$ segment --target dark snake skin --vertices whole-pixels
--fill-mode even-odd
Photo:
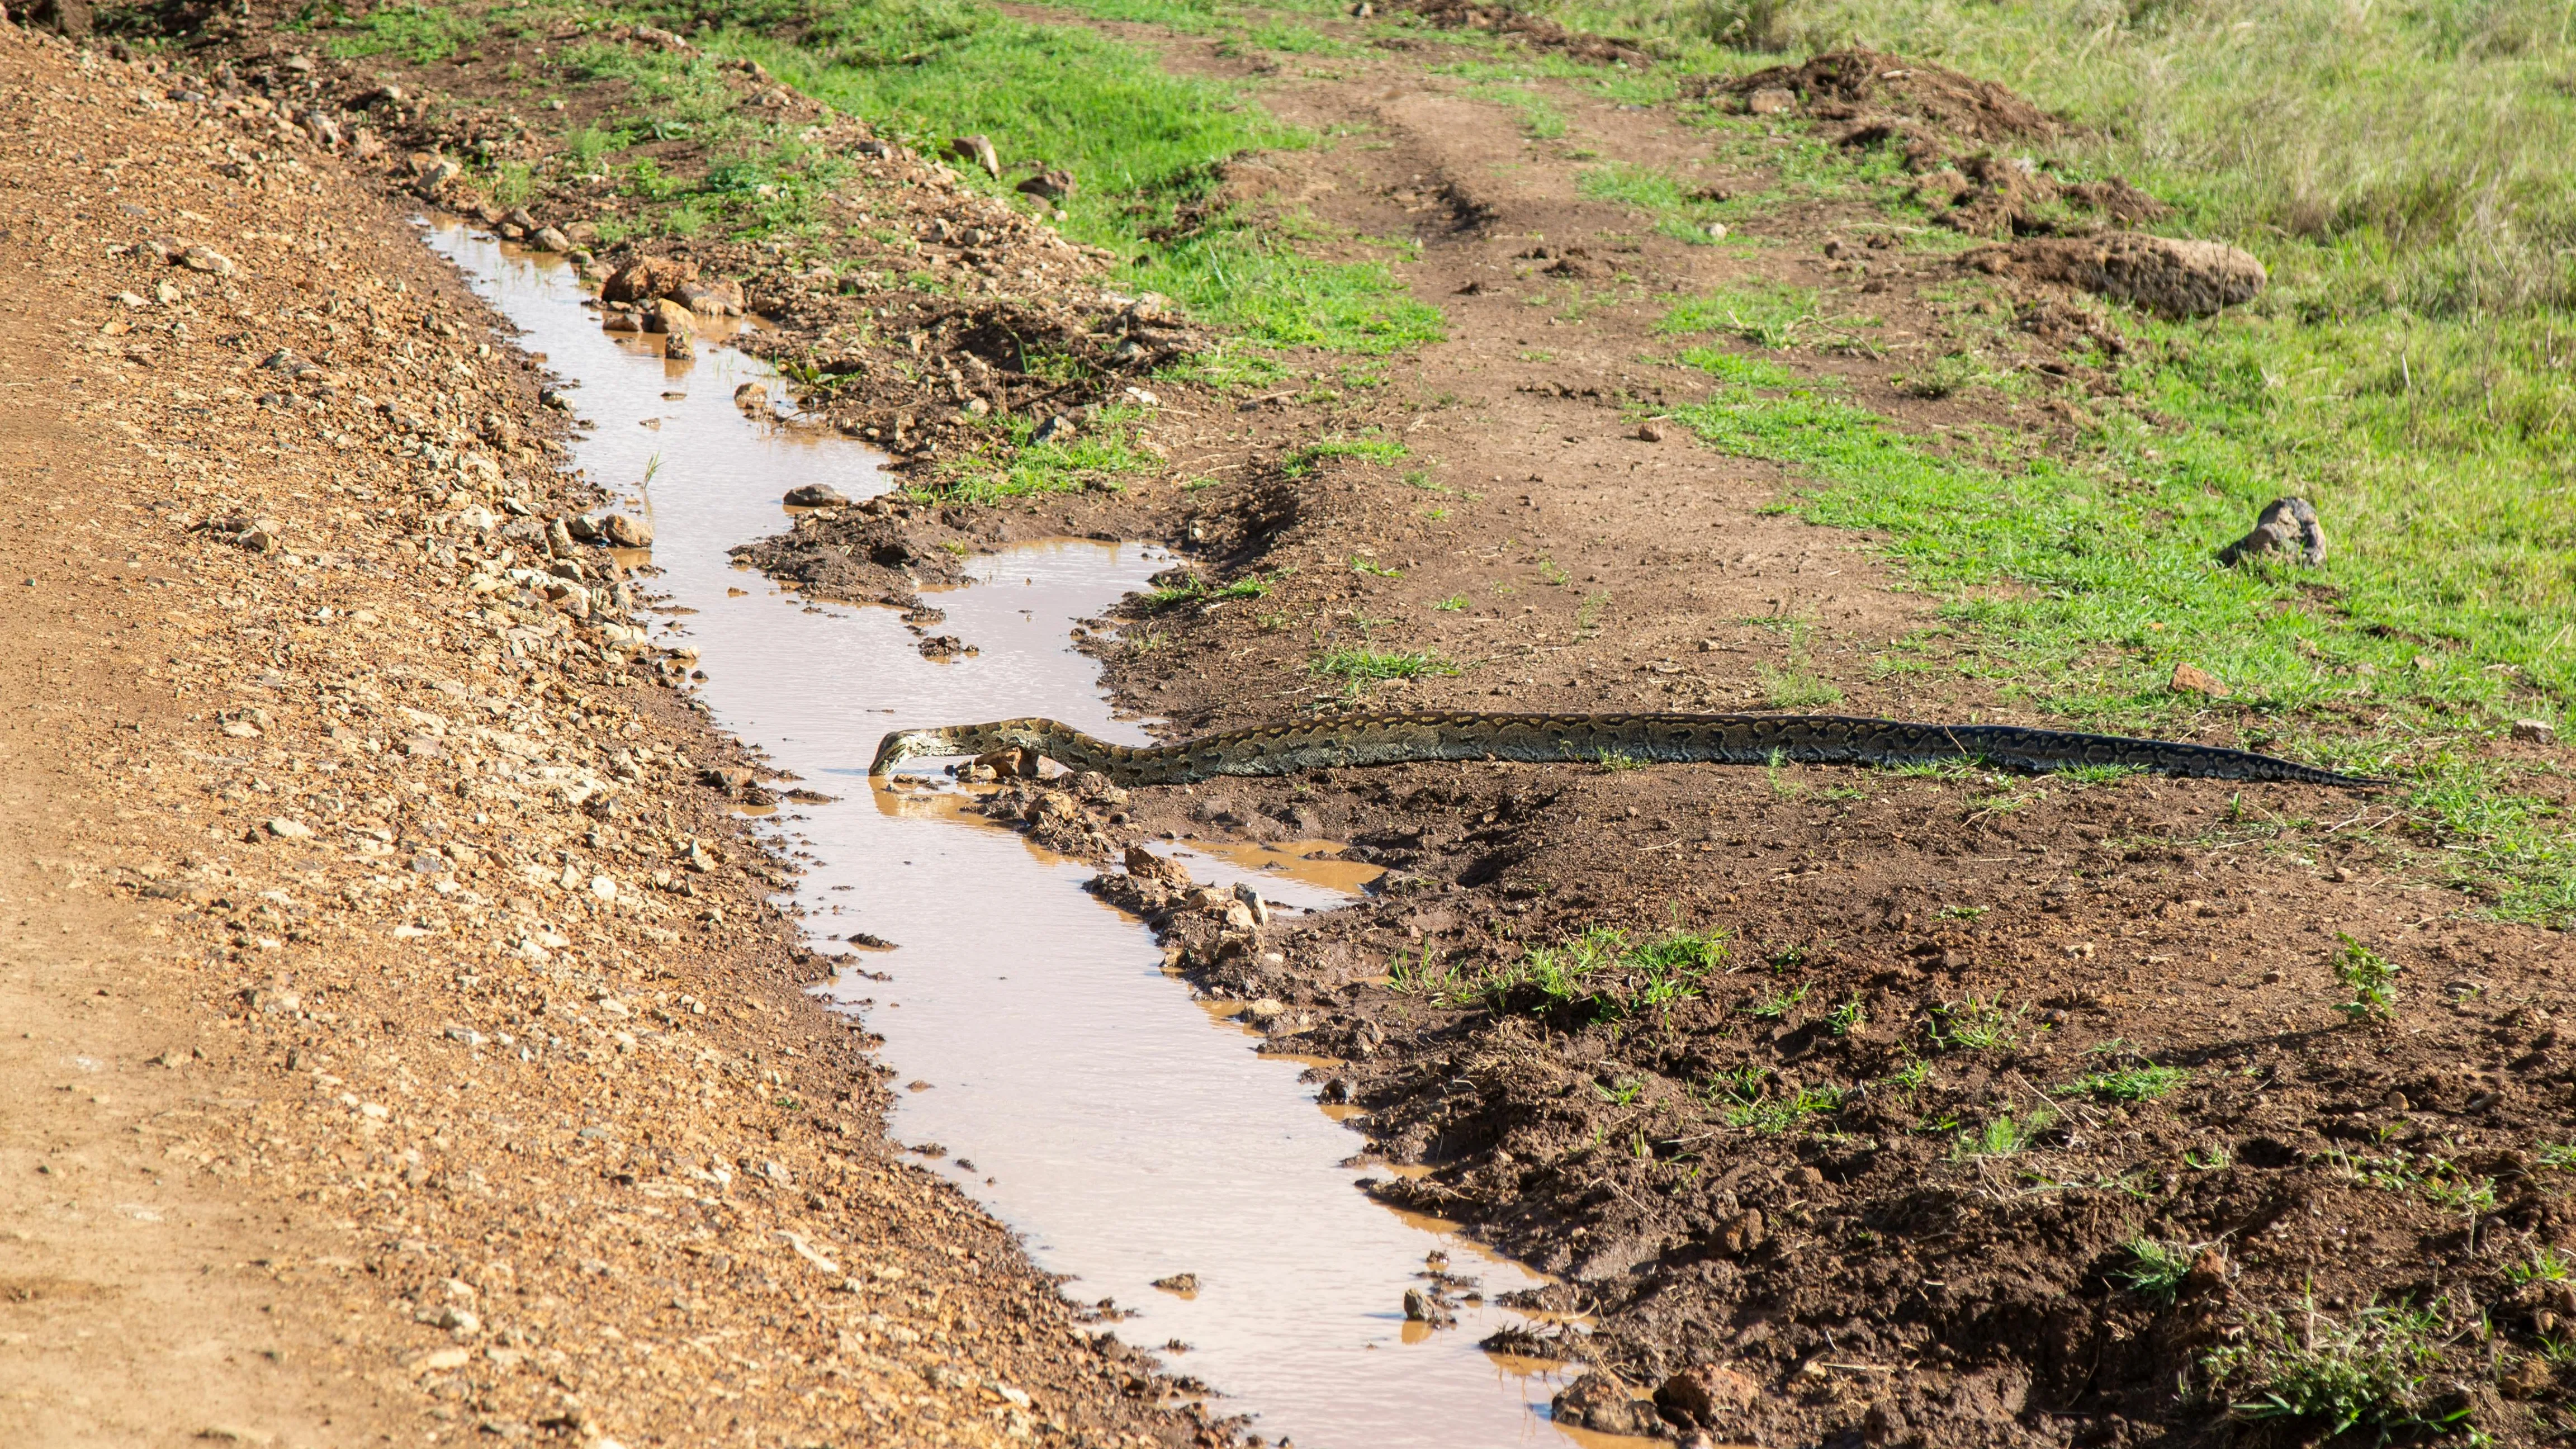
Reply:
[[[1122,785],[1188,783],[1224,776],[1282,775],[1306,769],[1446,760],[1503,760],[1534,763],[1595,763],[1620,758],[1646,763],[1764,764],[1776,759],[1790,762],[1895,765],[1972,760],[2035,773],[2087,766],[2123,766],[2160,774],[2242,781],[2294,782],[2354,788],[2383,784],[2257,753],[2183,743],[2004,725],[1944,725],[1837,716],[1661,713],[1613,714],[1521,714],[1424,712],[1347,715],[1226,732],[1153,748],[1108,744],[1059,722],[1034,718],[896,732],[884,738],[869,773],[882,776],[909,756],[978,756],[1011,749],[1026,749],[1074,770],[1093,770]]]

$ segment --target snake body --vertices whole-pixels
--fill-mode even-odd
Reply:
[[[2245,751],[2166,741],[2004,725],[1950,725],[1840,716],[1673,713],[1533,714],[1419,712],[1347,715],[1236,730],[1150,748],[1110,744],[1055,720],[1026,718],[889,733],[881,744],[869,773],[882,776],[910,756],[974,756],[1024,749],[1076,771],[1096,771],[1119,785],[1192,783],[1222,776],[1276,776],[1307,769],[1431,761],[1606,762],[1762,764],[1775,760],[1811,763],[1901,765],[1973,760],[2034,773],[2081,767],[2125,767],[2167,775],[2360,787],[2384,783]]]

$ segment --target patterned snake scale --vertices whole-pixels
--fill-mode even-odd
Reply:
[[[2360,787],[2385,784],[2251,752],[2183,743],[2003,725],[1945,725],[1838,716],[1668,713],[1602,714],[1423,713],[1358,714],[1255,727],[1154,747],[1129,747],[1104,742],[1057,721],[1031,718],[890,733],[882,742],[869,773],[882,776],[910,756],[978,756],[1011,749],[1026,749],[1075,771],[1095,770],[1119,785],[1192,783],[1222,776],[1275,776],[1307,769],[1453,760],[1596,764],[1616,757],[1651,763],[1765,764],[1774,759],[1814,763],[1899,765],[1971,760],[2034,773],[2086,766],[2124,766],[2167,775]]]

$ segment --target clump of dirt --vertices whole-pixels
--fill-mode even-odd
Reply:
[[[731,556],[810,596],[918,609],[917,590],[924,585],[951,586],[964,582],[963,559],[985,542],[954,509],[944,510],[880,496],[848,507],[818,509],[797,515],[788,531],[731,549]]]
[[[1652,58],[1643,51],[1621,40],[1567,30],[1556,21],[1506,5],[1477,4],[1470,0],[1414,0],[1407,8],[1433,25],[1448,29],[1468,29],[1515,37],[1534,48],[1559,52],[1575,59],[1601,64],[1621,63],[1640,69],[1652,64]]]
[[[1982,153],[1950,159],[1918,137],[1903,139],[1907,166],[1921,174],[1913,198],[1933,212],[1935,223],[1964,234],[1994,238],[2098,230],[2100,223],[2074,213],[2105,217],[2117,225],[2130,226],[2168,216],[2171,208],[2119,178],[2096,182],[2068,183],[2058,179],[2046,164]],[[1872,145],[1893,137],[1875,125],[1846,134],[1841,143],[1848,146]]]
[[[1796,99],[1805,114],[1818,121],[1850,121],[1892,116],[1924,123],[1945,137],[1993,143],[2057,135],[2059,124],[2039,107],[1998,83],[1980,80],[1943,67],[1884,53],[1855,49],[1823,53],[1797,65],[1772,67],[1726,83],[1723,90],[1748,102],[1766,92],[1785,92]]]
[[[2037,283],[2061,285],[2126,302],[2168,317],[2204,316],[2251,299],[2267,285],[2267,273],[2259,259],[2241,249],[2214,242],[2175,239],[2121,231],[2088,237],[2040,237],[2005,247],[1982,248],[1963,257],[1962,264],[1987,273]]]

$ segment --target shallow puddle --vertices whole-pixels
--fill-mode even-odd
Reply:
[[[834,800],[762,819],[809,867],[796,892],[818,949],[849,952],[831,995],[880,1033],[901,1091],[893,1125],[902,1142],[939,1146],[937,1168],[1025,1236],[1032,1256],[1082,1301],[1116,1300],[1120,1336],[1211,1386],[1217,1413],[1247,1413],[1264,1436],[1307,1446],[1456,1446],[1569,1442],[1544,1413],[1559,1380],[1547,1365],[1486,1355],[1475,1343],[1518,1315],[1466,1303],[1453,1330],[1406,1323],[1401,1303],[1435,1252],[1491,1295],[1537,1281],[1432,1223],[1383,1209],[1353,1186],[1361,1140],[1320,1109],[1295,1060],[1265,1056],[1161,967],[1149,932],[1080,889],[1091,872],[965,810],[971,799],[924,762],[893,788],[873,788],[864,771],[887,728],[1045,714],[1113,740],[1143,742],[1141,729],[1112,715],[1091,661],[1070,648],[1072,622],[1095,615],[1168,561],[1154,548],[1075,541],[1020,547],[979,560],[979,584],[939,594],[948,632],[980,652],[933,663],[891,609],[809,605],[731,563],[725,550],[780,530],[788,488],[820,481],[858,499],[888,486],[863,448],[776,427],[766,406],[737,407],[739,385],[781,390],[756,360],[701,342],[695,363],[665,363],[658,338],[603,333],[569,267],[448,229],[431,237],[579,388],[575,411],[597,427],[576,449],[591,477],[650,509],[665,631],[698,651],[702,698],[716,721]],[[1314,841],[1264,848],[1186,841],[1161,845],[1205,881],[1249,880],[1285,906],[1328,910],[1374,874]],[[854,932],[895,944],[860,953],[839,940]],[[1197,1279],[1188,1294],[1153,1287],[1180,1274]]]

